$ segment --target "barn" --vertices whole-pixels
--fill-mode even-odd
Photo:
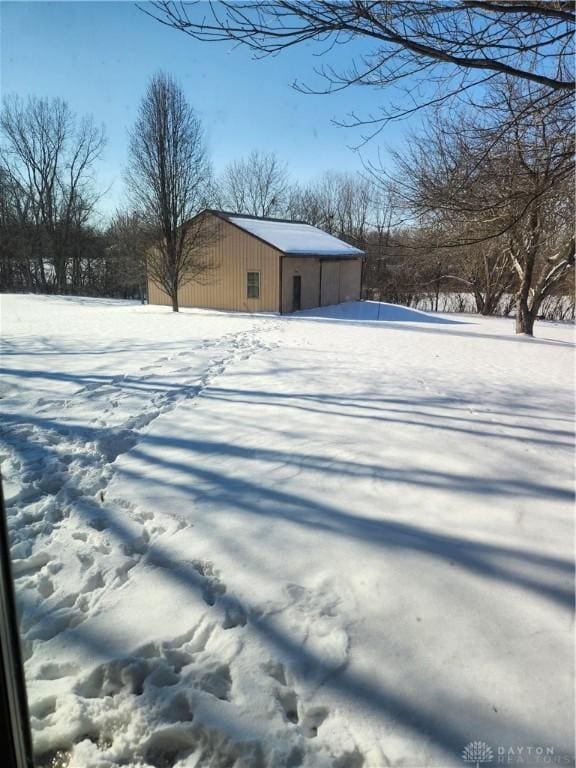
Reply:
[[[180,306],[254,312],[267,311],[284,313],[360,299],[364,252],[305,222],[245,215],[210,209],[202,212],[198,216],[209,217],[217,235],[207,247],[210,251],[209,258],[213,266],[208,279],[201,281],[192,281],[182,286],[178,294]],[[171,305],[170,297],[149,278],[148,295],[150,304]]]

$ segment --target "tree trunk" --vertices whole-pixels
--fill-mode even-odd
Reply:
[[[60,254],[54,256],[54,262],[55,280],[56,292],[59,294],[65,294],[67,285],[66,274],[66,264],[64,259],[63,259]]]
[[[519,295],[517,300],[516,309],[516,334],[522,334],[530,336],[533,336],[533,330],[535,319],[535,313],[529,309],[526,297]]]
[[[537,209],[535,207],[529,218],[529,236],[524,247],[525,253],[522,274],[516,298],[516,333],[533,336],[533,328],[537,310],[534,305],[530,306],[529,300],[533,277],[539,234],[539,226],[540,222]]]
[[[478,289],[474,289],[473,292],[476,306],[476,310],[478,314],[486,314],[485,310],[486,306],[483,295]]]
[[[172,308],[173,312],[179,312],[179,307],[177,291],[174,291],[171,296],[172,304]]]

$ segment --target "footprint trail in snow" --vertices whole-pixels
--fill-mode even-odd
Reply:
[[[206,389],[227,370],[268,348],[258,327],[252,332],[230,333],[175,354],[161,357],[129,375],[93,375],[72,396],[39,396],[28,419],[8,419],[0,433],[4,475],[20,479],[7,501],[15,577],[21,616],[21,634],[30,694],[32,726],[39,765],[141,765],[163,768],[182,765],[297,767],[311,765],[356,768],[364,762],[354,747],[335,756],[324,748],[310,748],[330,713],[328,707],[304,705],[297,691],[297,683],[280,660],[267,657],[254,627],[266,620],[266,610],[258,609],[253,617],[224,581],[215,562],[199,559],[177,565],[185,569],[202,602],[190,612],[195,624],[175,638],[166,626],[164,638],[131,649],[97,635],[113,605],[121,611],[123,598],[129,601],[131,581],[138,582],[148,569],[169,572],[175,565],[162,543],[193,528],[158,510],[142,509],[108,488],[116,472],[116,460],[138,445],[158,418],[177,409],[193,407]],[[296,584],[288,586],[285,604],[267,608],[276,619],[292,610],[301,622],[303,596]],[[236,724],[231,730],[223,725],[233,707]],[[262,672],[257,681],[246,671],[255,668]],[[262,732],[257,723],[269,722],[269,730]],[[339,664],[346,659],[345,646]]]

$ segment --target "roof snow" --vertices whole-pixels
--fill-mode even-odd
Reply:
[[[286,254],[313,256],[354,257],[361,256],[364,252],[315,227],[305,223],[279,220],[254,218],[237,215],[226,215],[226,219],[237,226],[266,242]]]

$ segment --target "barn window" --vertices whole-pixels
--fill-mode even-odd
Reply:
[[[247,295],[246,293],[248,299],[259,299],[260,295],[260,273],[256,271],[248,271],[247,274]]]

